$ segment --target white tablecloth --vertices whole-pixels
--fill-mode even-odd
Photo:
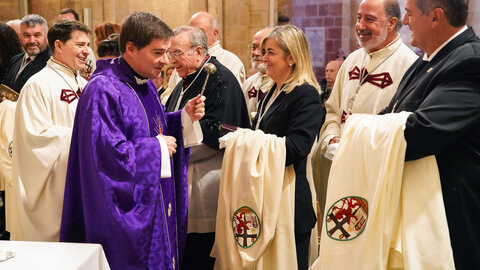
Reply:
[[[110,268],[106,259],[102,246],[98,244],[61,243],[55,242],[34,242],[12,241],[0,241],[0,251],[11,251],[15,252],[15,256],[5,261],[0,261],[0,269],[4,270],[43,269],[53,270],[57,269],[66,270],[80,269],[97,270],[109,270]]]

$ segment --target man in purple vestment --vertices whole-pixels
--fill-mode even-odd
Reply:
[[[66,181],[60,241],[98,243],[102,244],[112,269],[179,269],[186,238],[188,197],[187,169],[189,154],[187,147],[198,144],[203,136],[198,121],[204,114],[204,97],[199,95],[189,101],[183,110],[166,114],[158,98],[154,84],[149,79],[158,77],[163,66],[168,63],[167,53],[173,32],[165,23],[150,13],[139,12],[129,16],[123,24],[119,43],[122,56],[118,58],[97,61],[97,68],[85,89],[79,102],[74,125]]]

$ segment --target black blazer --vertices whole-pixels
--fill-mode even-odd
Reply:
[[[435,56],[431,62],[424,62],[421,57],[407,70],[391,103],[383,112],[393,112],[407,111],[414,112],[407,120],[404,134],[407,142],[406,160],[412,160],[435,154],[437,160],[455,262],[456,269],[478,269],[480,262],[480,42],[471,27],[450,42]]]
[[[304,233],[310,231],[315,224],[316,220],[314,210],[312,206],[311,191],[306,176],[306,167],[307,157],[315,140],[315,136],[318,134],[323,116],[322,103],[319,93],[313,86],[305,84],[297,87],[288,94],[281,92],[265,113],[260,122],[259,128],[266,133],[277,135],[279,137],[286,137],[286,166],[293,164],[296,176],[295,193],[295,233]],[[253,126],[255,127],[260,115],[264,113],[267,102],[271,98],[276,86],[276,84],[259,103],[259,110],[253,122]]]
[[[7,71],[3,80],[2,83],[8,86],[14,90],[19,93],[26,82],[29,78],[45,67],[47,62],[51,56],[51,52],[49,47],[47,45],[47,49],[39,54],[37,56],[31,63],[26,66],[22,72],[21,72],[18,77],[15,81],[15,77],[21,66],[25,53],[18,54],[11,58],[9,62]]]

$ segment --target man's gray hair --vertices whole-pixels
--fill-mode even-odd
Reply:
[[[38,24],[42,25],[44,27],[45,33],[45,35],[48,31],[48,26],[46,21],[42,16],[35,14],[31,14],[27,15],[21,19],[21,24],[23,24],[27,26],[28,27],[33,27]]]
[[[181,26],[173,30],[174,36],[178,35],[184,32],[188,33],[188,38],[190,42],[192,48],[195,47],[199,46],[201,47],[203,51],[203,55],[206,55],[208,52],[208,43],[207,38],[203,30],[197,27],[185,26]]]
[[[403,26],[402,23],[401,13],[399,4],[397,0],[385,0],[385,11],[387,15],[388,16],[392,18],[397,18],[397,23],[395,27],[395,31],[398,32],[399,32],[402,26]]]

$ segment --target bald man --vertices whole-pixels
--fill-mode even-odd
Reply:
[[[323,117],[321,121],[322,125],[324,124],[325,118],[326,113],[325,104],[328,99],[329,98],[333,88],[336,78],[338,72],[344,60],[336,59],[327,63],[326,67],[325,68],[325,77],[320,83],[320,87],[322,92],[321,96],[323,103],[323,110],[324,112]]]
[[[320,83],[320,85],[322,92],[321,96],[324,105],[329,98],[335,82],[337,74],[343,62],[343,60],[336,59],[327,63],[326,67],[325,68],[325,77]],[[324,109],[325,111],[325,104],[324,106],[323,104]],[[324,120],[323,118],[322,123],[322,125]]]
[[[325,68],[325,78],[320,84],[322,92],[322,98],[324,103],[327,101],[330,95],[332,89],[335,82],[336,77],[341,65],[343,62],[343,60],[335,60],[328,62],[328,63]]]
[[[193,14],[188,23],[191,27],[197,27],[203,30],[207,37],[208,46],[208,52],[211,56],[215,56],[217,60],[229,69],[235,76],[241,85],[245,79],[245,70],[244,66],[242,62],[236,55],[229,51],[223,49],[218,38],[220,31],[218,28],[218,24],[215,18],[210,14],[206,12],[198,12]]]
[[[242,85],[242,89],[247,104],[247,108],[251,119],[254,118],[257,111],[257,107],[258,103],[263,96],[269,88],[267,87],[268,77],[266,74],[265,64],[262,61],[262,55],[260,46],[262,40],[265,35],[271,31],[271,28],[267,27],[260,30],[254,35],[251,46],[251,55],[252,69],[256,72],[245,81]]]
[[[21,21],[20,19],[14,19],[16,20],[11,20],[6,22],[7,25],[13,28],[19,37],[19,39],[21,35],[20,31],[20,27]]]

